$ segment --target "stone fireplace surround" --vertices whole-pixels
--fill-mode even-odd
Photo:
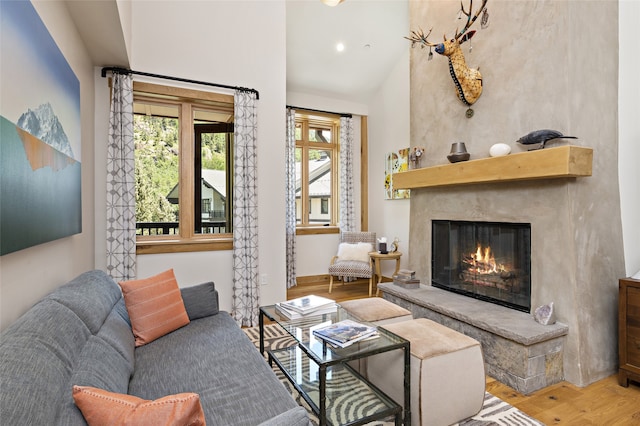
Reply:
[[[383,291],[383,298],[409,310],[415,318],[428,318],[478,340],[482,346],[486,370],[486,374],[510,386],[523,394],[527,394],[564,380],[563,365],[563,358],[565,338],[570,328],[561,323],[545,326],[537,323],[529,314],[505,307],[453,293],[431,286],[421,285],[420,289],[406,289],[391,283],[382,283],[377,286]]]

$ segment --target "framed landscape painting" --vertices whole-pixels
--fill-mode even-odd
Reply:
[[[0,100],[1,132],[0,151],[0,256],[82,232],[81,189],[80,86],[79,81],[30,1],[0,1]]]

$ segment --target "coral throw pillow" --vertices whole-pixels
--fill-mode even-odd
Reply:
[[[120,282],[126,307],[130,318],[136,347],[144,345],[190,323],[184,304],[179,287],[175,278],[174,271],[170,269],[157,275],[144,279]]]
[[[205,425],[205,418],[198,393],[182,393],[165,397],[150,401],[129,395],[109,392],[98,388],[79,386],[73,386],[73,397],[76,405],[80,410],[89,426],[135,425],[140,426],[196,426]]]

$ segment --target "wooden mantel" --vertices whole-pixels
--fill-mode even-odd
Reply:
[[[408,189],[482,183],[558,178],[592,176],[592,165],[593,149],[589,148],[569,145],[560,147],[543,149],[512,154],[500,157],[492,157],[411,170],[404,172],[393,174],[393,189]]]

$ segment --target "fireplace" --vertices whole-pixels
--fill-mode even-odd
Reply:
[[[432,220],[432,286],[509,307],[520,311],[531,312],[531,225],[523,223],[511,223]]]

